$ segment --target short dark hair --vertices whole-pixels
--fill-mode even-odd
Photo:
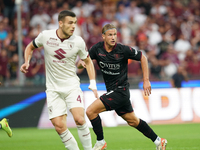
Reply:
[[[112,29],[116,29],[116,27],[112,24],[108,24],[104,25],[104,27],[102,29],[102,34],[105,34],[106,31]]]
[[[64,10],[60,12],[58,17],[58,21],[63,21],[66,16],[76,17],[76,14],[73,12],[68,10]]]

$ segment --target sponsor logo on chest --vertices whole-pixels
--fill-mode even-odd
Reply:
[[[50,38],[46,43],[47,45],[51,47],[55,47],[59,46],[59,43],[57,39],[55,38]]]

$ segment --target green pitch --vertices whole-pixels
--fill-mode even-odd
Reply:
[[[6,133],[2,130],[0,130],[0,149],[3,150],[65,150],[64,146],[54,129],[48,129],[26,128],[14,128],[13,131],[13,137],[9,138]],[[159,136],[167,139],[168,143],[167,150],[200,150],[200,124],[177,124],[175,125],[150,125],[153,129]],[[139,132],[135,129],[128,126],[121,126],[119,127],[104,127],[104,135],[107,142],[108,146],[107,150],[155,150],[155,146],[153,142],[145,137]],[[84,150],[83,149],[78,138],[77,132],[77,128],[70,128],[70,130],[77,140],[78,144],[79,144],[80,150]],[[93,145],[94,145],[96,138],[91,128],[92,141],[93,139]]]

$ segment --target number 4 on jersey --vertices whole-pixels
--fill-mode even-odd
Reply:
[[[77,102],[78,100],[81,104],[81,99],[80,94],[77,98]]]

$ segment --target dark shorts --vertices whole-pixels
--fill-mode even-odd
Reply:
[[[123,115],[127,113],[133,112],[133,110],[130,100],[130,92],[128,87],[121,87],[104,94],[100,97],[100,99],[103,103],[107,111],[113,110],[117,111],[116,112],[119,116]]]

